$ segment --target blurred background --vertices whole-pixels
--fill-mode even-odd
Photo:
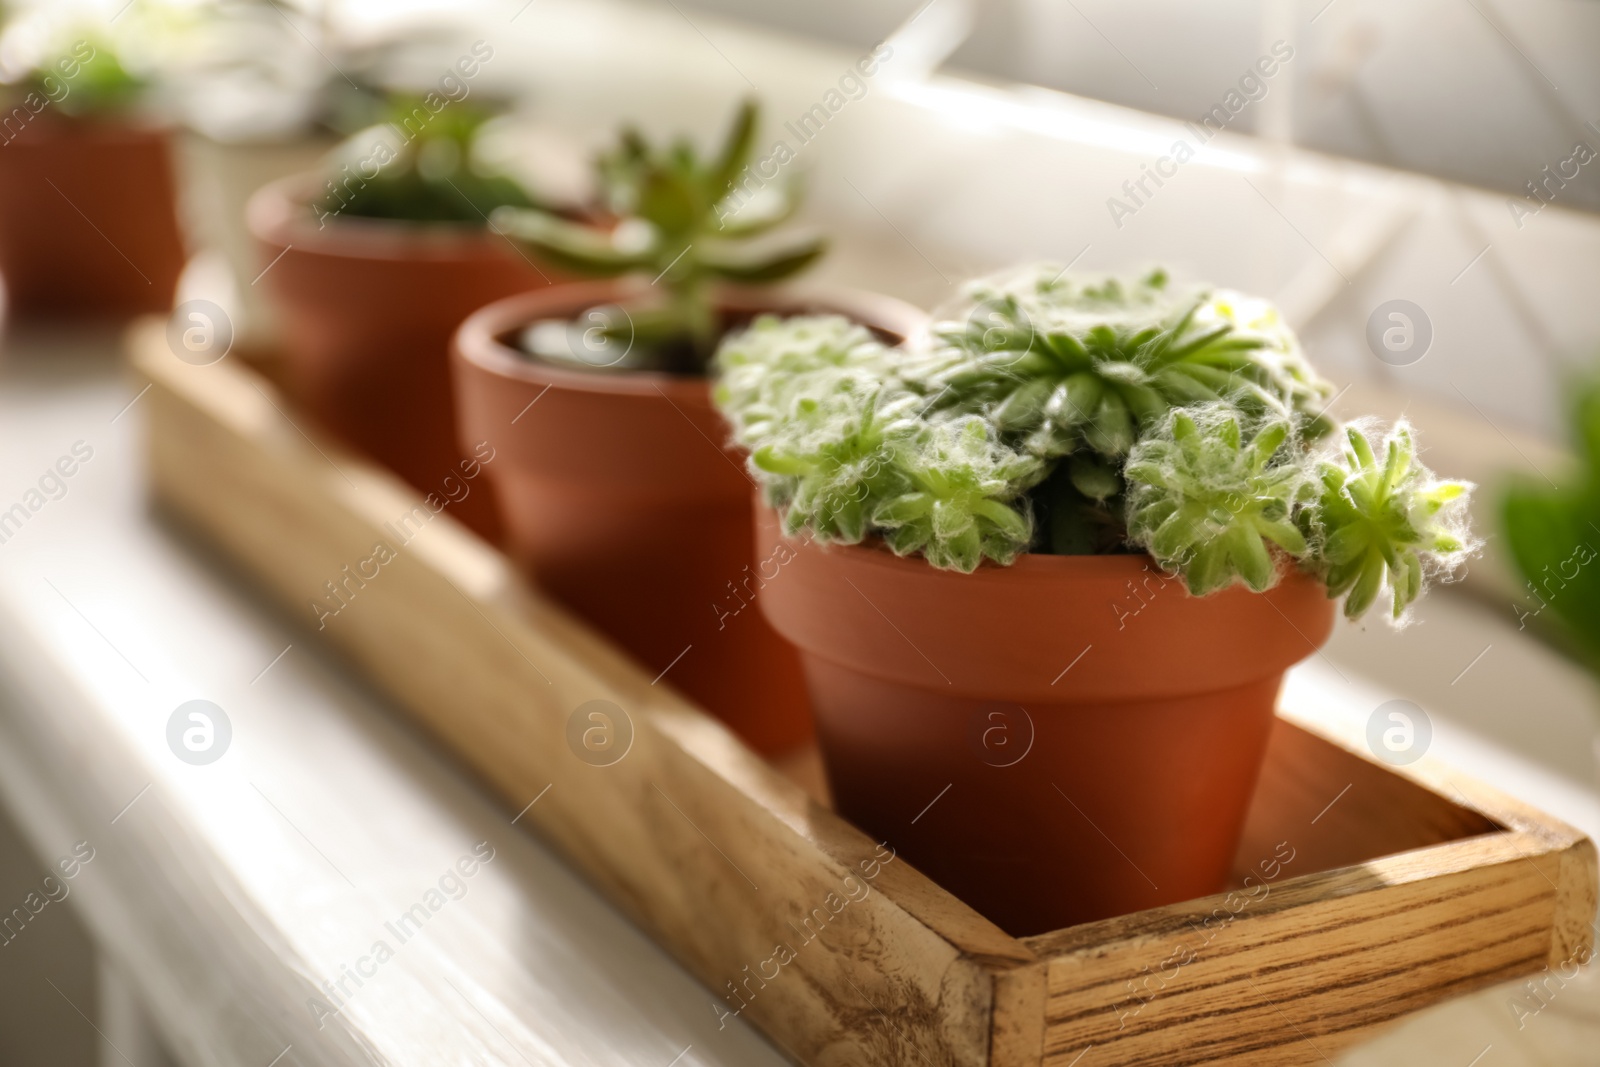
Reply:
[[[77,40],[116,58],[120,72],[74,83],[62,106],[97,92],[163,136],[172,156],[181,250],[173,255],[177,301],[208,299],[224,310],[240,355],[271,354],[282,326],[261,278],[272,266],[244,224],[247,199],[265,182],[314,167],[343,139],[380,121],[386,94],[428,92],[468,52],[482,60],[461,91],[502,111],[483,132],[481,152],[547,200],[573,204],[591,196],[590,160],[624,122],[709,144],[748,95],[765,105],[758,156],[784,148],[808,193],[801,217],[833,235],[834,248],[815,275],[936,308],[973,275],[1035,258],[1118,272],[1152,264],[1276,299],[1320,369],[1339,386],[1336,412],[1412,418],[1433,468],[1479,483],[1474,515],[1488,546],[1464,581],[1425,601],[1418,622],[1395,641],[1378,621],[1340,630],[1327,654],[1293,676],[1293,698],[1375,706],[1400,697],[1432,717],[1435,753],[1598,835],[1595,663],[1600,581],[1584,571],[1557,599],[1541,584],[1539,529],[1600,518],[1599,477],[1581,443],[1600,437],[1573,409],[1600,357],[1600,6],[1586,0],[1258,0],[931,0],[613,0],[85,2],[6,4],[0,76],[18,95]],[[97,976],[89,943],[68,909],[56,908],[44,933],[0,954],[0,1063],[116,1063],[76,1004],[113,1013],[126,985]],[[1400,1036],[1351,1056],[1349,1063],[1462,1062],[1498,1041],[1495,1063],[1595,1063],[1600,1015],[1590,973],[1588,1000],[1565,998],[1528,1034],[1498,994],[1426,1016],[1411,1038],[1436,1052],[1420,1060]],[[40,367],[39,350],[100,344],[108,329],[56,308],[9,270],[3,497],[16,497],[57,448],[40,392],[66,370]],[[0,811],[0,899],[20,898],[38,876],[22,830]],[[1507,501],[1520,485],[1530,492],[1520,550],[1508,535]],[[7,144],[31,121],[19,95],[0,132]]]

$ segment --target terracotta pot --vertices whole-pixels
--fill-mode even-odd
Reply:
[[[741,455],[726,445],[728,429],[712,405],[708,380],[640,371],[600,372],[526,359],[511,347],[515,333],[536,320],[571,320],[595,305],[637,301],[652,290],[601,283],[566,286],[519,296],[485,308],[464,323],[453,346],[463,441],[490,440],[497,452],[486,470],[496,486],[510,549],[541,586],[618,642],[643,665],[718,716],[757,750],[771,754],[791,748],[810,737],[810,717],[797,655],[748,604],[760,564],[753,550],[751,491]],[[819,310],[838,310],[894,339],[923,324],[923,313],[895,300],[850,292],[791,296],[729,292],[719,301],[725,317],[736,320],[766,309],[790,314]]]
[[[757,600],[776,629],[800,648],[836,809],[1012,935],[1025,936],[1218,892],[1226,886],[1268,739],[1282,674],[1328,637],[1335,611],[1320,582],[1297,572],[1264,596],[1238,588],[1196,599],[1143,556],[1023,556],[1010,568],[986,565],[970,575],[935,570],[920,558],[898,558],[881,545],[829,546],[783,539],[774,513],[763,508],[758,520],[758,554],[784,560]]]
[[[315,175],[300,175],[267,184],[249,199],[248,222],[262,253],[260,284],[269,286],[279,306],[287,382],[298,404],[325,428],[391,468],[419,490],[445,495],[445,478],[460,482],[464,452],[458,448],[448,355],[451,333],[472,311],[504,296],[549,284],[549,272],[528,262],[505,239],[482,227],[420,224],[359,218],[332,218],[320,226],[309,205],[321,189]],[[488,484],[477,478],[449,512],[492,540],[499,540],[498,520]]]
[[[0,272],[4,275],[9,309],[23,317],[97,317],[118,319],[171,309],[185,257],[175,206],[175,185],[167,130],[116,123],[64,120],[46,110],[17,130],[8,125],[0,143]]]

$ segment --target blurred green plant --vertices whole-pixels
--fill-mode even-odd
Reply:
[[[542,210],[503,210],[493,223],[531,253],[574,272],[603,278],[638,273],[663,286],[667,299],[658,307],[629,308],[630,322],[621,327],[644,357],[632,365],[685,373],[703,373],[722,331],[712,298],[712,284],[721,281],[753,285],[774,283],[802,271],[824,254],[826,241],[806,232],[773,233],[792,216],[800,200],[794,183],[771,184],[747,201],[735,189],[751,160],[760,113],[755,101],[742,103],[725,138],[711,158],[702,158],[689,141],[680,138],[667,147],[651,146],[636,129],[624,129],[617,146],[599,157],[595,169],[600,192],[599,213],[583,222]]]
[[[71,90],[58,104],[62,113],[77,118],[125,113],[133,109],[150,87],[149,81],[127,71],[108,41],[85,40],[90,52],[87,58],[79,57],[79,70],[76,76],[68,80]],[[43,74],[36,73],[33,82],[42,92],[45,88]]]
[[[482,224],[500,207],[531,207],[535,200],[519,182],[505,175],[489,172],[473,155],[482,127],[498,113],[496,108],[475,103],[451,102],[434,111],[419,97],[395,93],[387,101],[384,123],[376,128],[376,139],[368,130],[351,137],[330,155],[326,169],[329,193],[318,204],[325,213],[404,221]]]
[[[1595,671],[1600,671],[1600,567],[1591,566],[1600,545],[1600,378],[1576,386],[1569,422],[1571,437],[1580,463],[1560,488],[1530,481],[1510,487],[1503,498],[1502,515],[1510,551],[1533,599],[1526,610],[1518,612],[1523,624],[1549,607],[1564,632]]]
[[[110,39],[91,26],[80,25],[75,32],[57,33],[55,45],[41,48],[24,69],[8,69],[0,101],[9,112],[22,107],[33,113],[48,111],[57,116],[80,120],[114,118],[128,115],[142,103],[151,86],[149,80],[127,70]]]
[[[1398,423],[1375,453],[1365,427],[1345,427],[1342,452],[1318,443],[1333,425],[1317,407],[1328,392],[1269,303],[1239,294],[1199,289],[1171,293],[1163,271],[1133,279],[1071,277],[1049,265],[969,287],[964,319],[948,318],[902,347],[888,348],[840,317],[761,318],[718,349],[716,399],[788,530],[852,544],[874,534],[899,554],[921,553],[933,566],[971,572],[985,559],[1007,565],[1021,552],[1080,553],[1146,551],[1201,596],[1240,582],[1256,592],[1270,588],[1290,564],[1319,575],[1353,618],[1364,613],[1386,587],[1398,621],[1431,576],[1447,576],[1476,547],[1465,527],[1466,483],[1439,481],[1416,460],[1410,427]]]

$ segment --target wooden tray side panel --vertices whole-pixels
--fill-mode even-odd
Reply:
[[[1321,1062],[1382,1023],[1443,999],[1537,970],[1547,963],[1568,880],[1593,853],[1585,839],[1554,853],[1526,834],[1496,834],[1427,849],[1366,865],[1262,887],[1258,900],[1243,891],[1163,911],[1163,930],[1151,930],[1147,915],[1138,934],[1108,948],[1084,949],[1050,961],[1044,1063],[1063,1067],[1092,1044],[1098,1063],[1127,1067],[1255,1067]],[[1585,867],[1577,877],[1579,893],[1593,886],[1593,871]]]
[[[691,709],[565,615],[524,595],[499,558],[439,517],[412,542],[398,544],[394,523],[410,512],[415,497],[301,433],[269,392],[238,370],[181,365],[158,344],[138,364],[152,381],[150,475],[159,500],[218,544],[318,633],[316,604],[338,604],[325,582],[344,589],[344,603],[319,632],[492,785],[524,823],[531,823],[710,987],[707,1011],[737,1012],[807,1064],[982,1065],[988,1062],[993,967],[1032,959],[1024,949],[747,754],[722,728]],[[569,714],[596,698],[624,708],[634,730],[628,754],[608,767],[589,765],[568,745]],[[396,555],[360,582],[348,578],[385,541]]]

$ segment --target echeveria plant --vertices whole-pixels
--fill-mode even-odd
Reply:
[[[1021,553],[1147,552],[1200,596],[1240,582],[1257,591],[1268,589],[1290,563],[1320,575],[1351,617],[1362,614],[1386,587],[1397,620],[1420,593],[1428,575],[1449,575],[1474,546],[1465,529],[1466,483],[1439,481],[1416,460],[1411,430],[1401,421],[1385,437],[1364,423],[1335,429],[1322,410],[1332,390],[1313,373],[1295,337],[1268,302],[1221,290],[1174,287],[1160,270],[1137,279],[1084,278],[1049,265],[970,285],[966,302],[905,346],[889,348],[863,328],[836,317],[761,318],[719,349],[717,400],[787,530],[851,544],[876,535],[901,556],[919,551],[933,566],[970,572],[984,559],[1007,565]]]
[[[661,369],[690,373],[704,372],[721,332],[711,299],[712,282],[766,284],[790,277],[813,263],[825,251],[825,240],[807,232],[771,233],[792,216],[798,205],[797,189],[790,183],[763,184],[758,194],[747,196],[739,186],[751,160],[758,119],[758,106],[748,101],[742,105],[725,140],[712,157],[704,160],[686,139],[665,148],[653,147],[634,129],[625,129],[616,148],[600,157],[596,167],[600,195],[599,210],[588,221],[576,221],[551,212],[535,210],[505,211],[495,217],[496,226],[536,255],[575,272],[601,277],[638,273],[662,286],[669,299],[659,308],[630,309],[629,340]]]

